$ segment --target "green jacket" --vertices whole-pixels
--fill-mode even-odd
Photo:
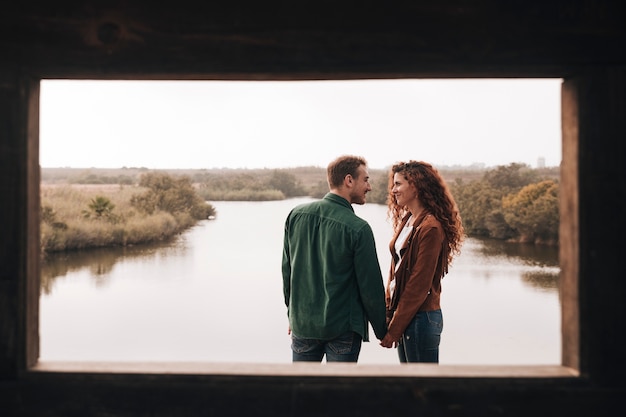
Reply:
[[[369,341],[368,322],[371,324],[377,338],[382,339],[386,333],[385,304],[384,286],[372,230],[369,224],[355,214],[352,206],[346,199],[329,192],[322,200],[297,206],[289,214],[285,222],[282,267],[284,299],[287,307],[290,327],[293,333],[299,337],[330,340],[348,331],[353,331],[361,335],[364,341]]]

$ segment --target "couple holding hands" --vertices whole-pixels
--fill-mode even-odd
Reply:
[[[330,191],[320,200],[300,205],[291,210],[285,222],[282,267],[284,300],[287,307],[293,361],[321,362],[325,355],[327,362],[357,362],[363,341],[369,341],[368,329],[370,323],[381,346],[396,349],[401,363],[417,362],[438,363],[443,320],[440,304],[441,280],[446,274],[454,256],[459,255],[464,233],[458,208],[446,184],[436,169],[429,163],[414,161],[396,163],[390,168],[387,205],[394,233],[389,245],[391,260],[389,275],[384,286],[373,233],[369,224],[355,214],[352,204],[364,204],[371,187],[366,159],[346,154],[328,164],[327,177]]]

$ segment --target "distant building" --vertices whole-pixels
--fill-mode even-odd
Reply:
[[[545,158],[543,157],[539,157],[537,161],[537,168],[545,168]]]

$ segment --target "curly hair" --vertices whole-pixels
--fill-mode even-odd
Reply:
[[[460,214],[458,207],[447,185],[437,170],[430,164],[425,162],[411,160],[407,162],[400,162],[393,165],[389,172],[388,199],[388,216],[392,221],[393,229],[397,232],[403,218],[408,212],[407,208],[397,204],[392,191],[394,184],[394,174],[398,173],[403,175],[409,183],[416,187],[421,204],[440,222],[443,228],[447,243],[447,261],[445,271],[451,263],[453,258],[460,253],[461,245],[464,239],[464,231]]]

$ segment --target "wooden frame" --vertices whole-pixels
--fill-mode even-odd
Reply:
[[[390,6],[372,2],[304,2],[297,7],[276,2],[224,3],[184,1],[165,5],[145,1],[102,5],[95,1],[43,3],[28,0],[8,7],[0,17],[1,47],[0,78],[0,222],[0,402],[10,415],[114,415],[118,416],[225,415],[377,415],[419,413],[432,416],[483,415],[602,415],[619,406],[626,391],[621,370],[626,368],[622,331],[626,316],[622,303],[626,293],[622,238],[626,234],[625,209],[626,65],[626,5],[611,0],[554,2],[453,1],[444,3],[402,0]],[[38,115],[39,80],[48,78],[149,79],[274,79],[445,78],[453,77],[563,78],[563,162],[561,170],[561,283],[563,358],[561,367],[452,367],[417,365],[392,373],[386,368],[290,365],[283,367],[201,364],[181,364],[176,367],[135,364],[49,364],[38,362],[38,218],[39,214]]]

